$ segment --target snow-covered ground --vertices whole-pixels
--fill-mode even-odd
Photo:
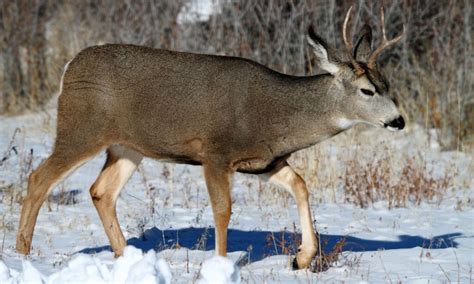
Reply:
[[[0,164],[0,239],[0,283],[35,282],[63,283],[67,281],[86,283],[108,282],[179,283],[224,281],[248,283],[381,282],[435,283],[454,282],[472,283],[474,276],[474,227],[472,155],[454,152],[439,152],[435,141],[422,141],[426,135],[420,127],[414,127],[404,133],[394,134],[375,129],[367,130],[361,136],[373,137],[373,143],[380,143],[381,138],[387,140],[386,149],[396,149],[395,154],[420,148],[432,162],[433,171],[455,169],[455,178],[439,203],[423,202],[419,205],[388,210],[386,202],[380,201],[364,209],[345,202],[341,186],[336,185],[330,190],[322,182],[312,188],[312,209],[322,241],[330,248],[343,237],[347,239],[340,260],[325,272],[312,273],[308,270],[292,271],[291,256],[281,252],[281,244],[283,239],[290,245],[299,227],[296,205],[285,192],[264,185],[254,177],[242,175],[235,176],[233,195],[233,211],[229,232],[229,259],[213,258],[214,238],[212,215],[200,167],[165,164],[146,159],[121,193],[117,209],[122,228],[130,246],[123,257],[114,259],[106,236],[88,193],[88,189],[98,174],[106,156],[100,155],[75,172],[54,190],[48,201],[41,209],[35,231],[32,253],[27,257],[17,254],[14,248],[20,209],[20,193],[24,194],[30,161],[34,169],[50,153],[53,145],[55,116],[53,112],[18,117],[0,117],[0,158],[7,157]],[[337,157],[347,136],[327,142],[318,149],[329,154],[328,168],[339,168]]]

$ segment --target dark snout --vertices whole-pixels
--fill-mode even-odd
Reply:
[[[399,117],[389,122],[384,124],[385,128],[390,128],[398,130],[402,130],[404,128],[405,124],[405,122],[402,116],[399,116]]]

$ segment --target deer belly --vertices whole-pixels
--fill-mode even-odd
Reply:
[[[274,170],[280,166],[284,162],[285,162],[289,155],[283,156],[270,159],[254,158],[243,159],[238,161],[234,163],[234,167],[238,172],[252,174],[263,174],[268,173]]]

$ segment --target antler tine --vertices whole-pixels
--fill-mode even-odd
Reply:
[[[352,38],[348,40],[347,31],[347,25],[349,21],[352,9],[352,5],[348,10],[345,17],[343,25],[343,39],[346,49],[348,55],[354,68],[356,71],[356,75],[360,76],[361,75],[365,72],[363,68],[359,65],[355,59],[352,54],[352,47],[353,49]]]
[[[347,35],[347,25],[350,18],[351,11],[352,9],[352,5],[348,10],[346,14],[345,19],[343,25],[343,40],[347,51],[350,53],[352,49],[352,41],[348,40]]]
[[[403,25],[403,29],[401,34],[394,38],[390,40],[388,40],[386,35],[384,13],[384,9],[385,8],[381,7],[381,20],[382,38],[382,42],[378,48],[373,52],[368,61],[368,65],[367,66],[371,69],[375,68],[377,59],[380,55],[382,51],[392,45],[401,40],[401,39],[405,33],[405,25]]]

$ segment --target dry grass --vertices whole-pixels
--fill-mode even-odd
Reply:
[[[267,235],[266,242],[267,240],[267,247],[272,248],[277,256],[278,254],[289,255],[295,255],[298,250],[298,248],[301,244],[301,236],[298,232],[296,228],[296,224],[293,222],[293,227],[291,235],[288,240],[285,236],[287,233],[287,228],[284,228],[280,233],[280,235],[276,235],[272,232],[271,234]]]
[[[314,258],[309,269],[314,273],[319,273],[327,270],[333,266],[340,261],[342,252],[344,247],[346,243],[346,239],[342,238],[335,243],[333,247],[327,250],[328,242],[326,241],[319,244],[319,248],[318,252]]]
[[[313,258],[310,265],[309,270],[314,273],[317,273],[325,271],[339,263],[341,260],[341,256],[346,242],[345,237],[339,240],[330,248],[328,248],[328,240],[320,241],[319,233],[315,232],[319,243],[318,246],[318,252]],[[295,224],[293,224],[293,229],[290,237],[285,239],[286,229],[279,234],[281,235],[269,234],[267,237],[267,246],[271,248],[275,251],[275,254],[280,254],[292,256],[295,256],[301,243],[301,236],[298,232]],[[356,258],[354,259],[346,257],[345,260],[353,262]],[[293,269],[297,269],[296,264],[293,258]]]
[[[374,154],[373,159],[358,159],[357,157],[348,161],[347,164],[344,177],[344,191],[345,201],[349,203],[354,203],[363,208],[367,207],[378,201],[386,201],[389,209],[396,207],[405,207],[410,204],[414,205],[418,205],[423,201],[429,203],[433,202],[439,206],[447,190],[454,186],[453,181],[456,175],[456,171],[453,165],[452,170],[444,171],[441,176],[436,176],[434,172],[435,167],[433,162],[428,162],[420,152],[412,156],[405,156],[394,161],[388,150],[377,156]],[[401,169],[395,164],[402,164]]]

